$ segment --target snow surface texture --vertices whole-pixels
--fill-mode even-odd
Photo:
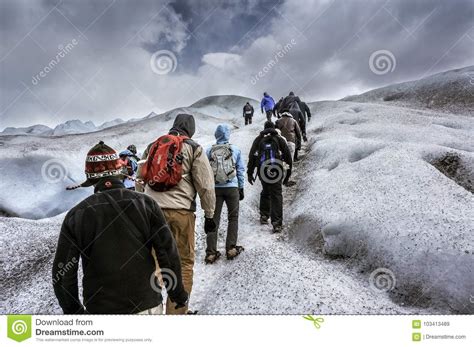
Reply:
[[[443,72],[429,77],[414,81],[396,84],[370,91],[360,95],[347,97],[343,99],[344,101],[367,102],[372,102],[414,108],[430,109],[472,116],[474,109],[474,66],[467,67]]]
[[[203,265],[205,242],[202,211],[198,211],[196,231],[197,253],[191,308],[203,313],[240,314],[318,313],[323,314],[403,313],[432,314],[473,312],[474,264],[474,200],[472,192],[474,165],[473,120],[467,116],[376,104],[335,101],[312,103],[313,120],[309,125],[306,153],[294,172],[297,186],[285,189],[285,231],[280,237],[271,234],[269,226],[258,226],[259,183],[245,187],[246,198],[241,206],[239,243],[245,247],[245,252],[232,262],[223,259],[212,265]],[[234,125],[231,141],[241,147],[246,160],[251,142],[263,125],[264,117],[256,111],[255,124],[244,128],[240,110],[246,99],[220,96],[207,98],[187,108],[175,110],[136,122],[131,126],[122,125],[94,134],[66,136],[55,140],[30,137],[0,137],[0,152],[5,162],[0,168],[3,177],[1,208],[11,214],[34,214],[35,209],[55,211],[51,215],[67,210],[62,189],[71,179],[80,180],[85,152],[100,139],[120,150],[133,142],[142,150],[151,141],[169,128],[176,114],[183,111],[193,113],[197,119],[196,141],[206,146],[214,142],[213,133],[218,123],[226,121]],[[5,282],[2,300],[2,313],[60,313],[51,288],[51,263],[63,215],[36,221],[17,218],[0,218],[2,278]],[[25,186],[30,175],[45,157],[66,160],[70,179],[60,183]],[[224,208],[219,247],[223,251],[226,220]],[[92,191],[84,189],[73,192],[72,204]],[[10,172],[4,167],[14,163],[25,170]],[[219,102],[229,102],[237,98],[231,111]],[[44,194],[51,194],[57,202],[38,198]],[[26,179],[14,189],[9,186],[22,179]],[[25,201],[15,201],[25,195]]]

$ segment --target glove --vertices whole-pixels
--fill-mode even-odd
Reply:
[[[178,297],[174,297],[174,295],[172,299],[170,296],[170,300],[175,303],[176,303],[175,309],[177,309],[182,308],[186,306],[188,302],[188,293],[185,291],[183,291],[181,295]]]
[[[311,120],[311,117],[308,117],[308,122],[312,121]]]
[[[239,190],[239,199],[241,202],[244,198],[244,190],[245,189],[241,188]]]
[[[252,173],[248,173],[248,181],[250,185],[254,185],[253,184],[255,181]]]
[[[287,169],[285,178],[283,182],[283,185],[287,186],[285,185],[287,185],[289,180],[292,173],[292,170],[291,169]]]
[[[303,141],[306,142],[307,142],[307,138],[306,134],[304,135],[303,136]]]
[[[216,227],[216,224],[213,218],[207,218],[206,216],[205,220],[204,229],[206,234],[209,234],[207,233],[215,231]]]

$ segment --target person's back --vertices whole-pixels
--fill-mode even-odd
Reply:
[[[301,133],[297,121],[293,118],[291,114],[287,112],[281,114],[281,118],[276,121],[276,128],[281,129],[281,134],[288,142],[297,143],[301,140]]]
[[[182,178],[175,187],[165,191],[159,192],[155,191],[148,185],[143,186],[137,183],[137,190],[142,191],[154,198],[159,204],[162,209],[170,209],[177,210],[181,209],[194,212],[196,208],[195,196],[198,191],[201,198],[201,205],[207,216],[213,217],[215,199],[214,192],[214,184],[212,176],[212,172],[205,154],[203,148],[190,138],[194,135],[195,129],[194,120],[191,115],[179,114],[176,118],[173,127],[170,132],[180,136],[184,136],[189,137],[184,140],[182,150]],[[150,143],[142,158],[147,159],[151,145]],[[138,177],[142,176],[139,169]]]
[[[252,120],[254,112],[254,109],[252,105],[248,102],[247,102],[243,108],[243,116],[245,121],[245,125],[252,124]]]
[[[259,207],[260,211],[260,220],[261,224],[267,224],[270,217],[274,232],[281,232],[283,219],[283,206],[282,185],[287,183],[291,175],[292,167],[292,157],[288,146],[283,137],[278,134],[273,123],[268,120],[265,124],[265,128],[253,142],[249,155],[249,160],[247,173],[248,177],[248,181],[251,185],[256,180],[253,176],[255,169],[261,182],[262,188]]]
[[[156,264],[151,252],[154,249],[162,269],[168,269],[174,273],[176,280],[174,287],[169,289],[168,293],[172,299],[184,304],[188,300],[182,284],[180,260],[176,245],[159,206],[150,197],[125,189],[121,179],[120,163],[116,154],[111,153],[110,148],[101,142],[87,156],[88,163],[85,169],[89,179],[81,186],[95,185],[95,193],[84,200],[68,212],[63,222],[53,266],[53,288],[64,313],[82,313],[84,309],[78,297],[77,271],[80,257],[82,261],[84,306],[88,313],[116,314],[123,313],[131,314],[141,312],[161,305],[162,300],[161,293],[149,285],[156,270]],[[102,154],[97,154],[97,149],[102,150]]]
[[[264,113],[264,111],[265,111],[267,118],[268,121],[270,121],[273,115],[273,110],[275,106],[275,102],[273,98],[266,92],[264,92],[264,97],[262,98],[260,106],[261,106],[261,112]]]
[[[281,136],[287,140],[288,146],[290,150],[292,157],[296,160],[298,156],[297,153],[301,146],[302,134],[298,123],[293,117],[291,113],[287,112],[283,112],[281,115],[281,118],[276,121],[276,128],[281,131]]]
[[[193,271],[195,259],[195,227],[196,195],[199,194],[201,207],[204,211],[205,222],[204,226],[206,233],[215,229],[215,223],[213,219],[216,199],[214,188],[213,172],[203,148],[190,138],[195,134],[195,125],[194,116],[187,114],[178,114],[168,135],[182,139],[181,151],[171,162],[167,161],[167,168],[172,170],[180,168],[181,179],[172,187],[159,191],[154,190],[145,179],[145,187],[141,184],[143,165],[139,168],[137,186],[137,190],[143,191],[157,201],[162,209],[166,219],[176,240],[179,250],[185,290],[191,295],[193,280]],[[144,154],[145,165],[153,165],[157,161],[149,151],[156,143],[150,144]],[[175,310],[167,307],[167,314],[187,314],[187,306],[179,310]],[[171,140],[170,136],[166,136],[166,141]]]
[[[284,97],[279,106],[279,107],[278,111],[281,113],[285,112],[289,112],[294,113],[290,111],[297,110],[301,110],[301,106],[300,105],[301,101],[299,97],[297,96],[292,92],[290,92],[288,96]]]
[[[245,169],[240,149],[235,145],[229,143],[231,130],[227,124],[219,124],[215,132],[216,143],[207,149],[207,155],[214,171],[216,199],[216,207],[214,216],[214,220],[216,224],[215,230],[207,233],[207,242],[205,263],[209,264],[213,263],[219,258],[220,253],[217,249],[218,232],[220,221],[220,216],[224,202],[227,207],[228,219],[228,224],[226,242],[226,255],[228,259],[232,259],[239,255],[242,251],[243,247],[237,245],[238,233],[239,205],[239,201],[244,198],[244,183],[245,179],[244,174]]]

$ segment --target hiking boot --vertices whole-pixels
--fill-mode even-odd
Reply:
[[[232,260],[240,254],[245,249],[241,246],[236,246],[232,248],[228,250],[227,249],[226,255],[228,260]]]
[[[262,225],[266,225],[269,224],[269,218],[265,216],[261,216],[260,218],[260,222]]]
[[[205,259],[205,263],[208,264],[212,264],[216,261],[218,260],[221,255],[222,254],[218,251],[215,253],[211,253],[206,255]]]
[[[281,233],[283,229],[283,227],[281,226],[277,226],[279,225],[273,227],[273,232],[276,233]]]

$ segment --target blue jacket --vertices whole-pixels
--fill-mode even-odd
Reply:
[[[264,96],[261,101],[261,107],[262,113],[264,109],[266,111],[273,110],[275,103],[274,99],[269,95],[268,96]]]
[[[216,184],[215,187],[218,188],[231,188],[229,187],[244,188],[245,177],[244,176],[245,166],[242,158],[240,149],[236,145],[231,144],[234,162],[236,163],[236,168],[237,174],[235,178],[231,181],[227,183],[223,184]],[[229,143],[230,135],[231,131],[229,126],[226,124],[219,124],[215,132],[216,142],[218,144],[224,144]],[[210,152],[212,147],[209,147],[206,152],[209,160],[210,158]]]

